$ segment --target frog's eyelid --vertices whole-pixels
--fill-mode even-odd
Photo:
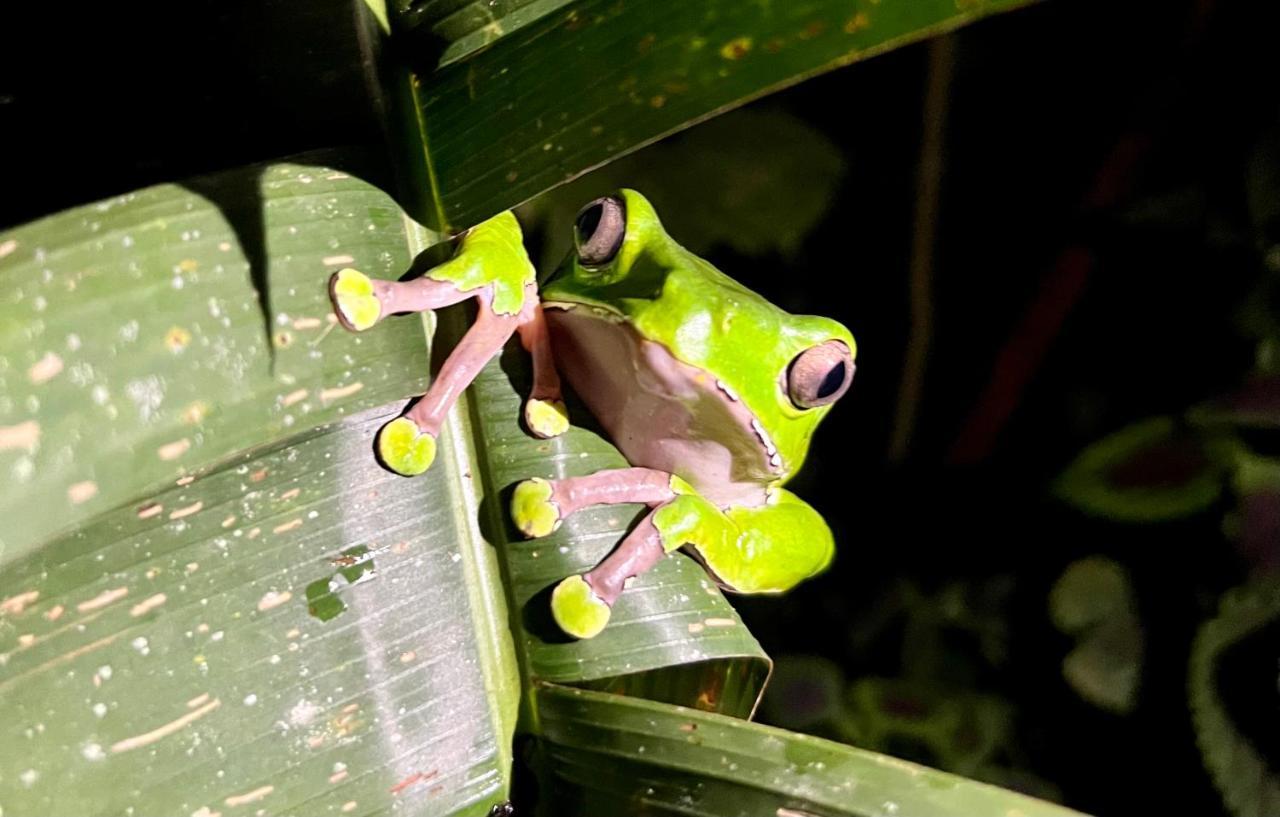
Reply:
[[[787,370],[786,381],[788,395],[795,406],[802,409],[815,408],[833,403],[843,395],[850,385],[856,368],[849,347],[839,340],[830,340],[804,350],[793,359]]]
[[[609,263],[617,254],[622,245],[626,229],[625,203],[617,197],[608,196],[594,200],[579,211],[574,224],[574,237],[579,260],[584,266],[597,267]]]

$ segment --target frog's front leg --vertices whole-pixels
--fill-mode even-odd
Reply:
[[[434,310],[474,297],[478,306],[476,321],[445,362],[426,395],[404,415],[386,424],[378,434],[377,451],[388,468],[407,476],[424,472],[433,462],[440,426],[461,393],[518,329],[535,359],[535,392],[524,410],[531,431],[544,438],[566,431],[568,423],[550,350],[550,342],[541,311],[533,268],[524,249],[518,221],[506,211],[467,231],[460,240],[458,250],[450,260],[432,269],[419,279],[405,282],[374,280],[353,269],[344,269],[330,277],[329,294],[338,320],[351,331],[365,331],[392,313]]]
[[[528,317],[519,325],[518,330],[523,346],[531,355],[533,382],[532,389],[524,408],[524,415],[527,427],[536,436],[544,439],[557,436],[565,432],[569,425],[568,414],[563,398],[561,384],[552,353],[550,335],[542,306],[535,299],[528,311]]]
[[[502,348],[515,331],[524,317],[520,314],[504,314],[493,310],[490,297],[481,295],[476,320],[458,344],[451,351],[425,395],[406,413],[383,426],[378,435],[377,450],[385,465],[400,474],[410,476],[423,473],[434,460],[437,437],[450,409],[483,368]],[[536,301],[536,288],[530,284],[530,297]]]

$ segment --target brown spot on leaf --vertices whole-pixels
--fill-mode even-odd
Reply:
[[[150,502],[138,508],[135,515],[140,519],[148,519],[158,515],[163,512],[163,505],[156,502]]]
[[[299,517],[276,526],[273,530],[274,535],[290,531],[302,526],[303,522],[302,518]]]
[[[178,458],[188,451],[191,447],[191,442],[187,437],[182,439],[166,444],[157,449],[157,454],[161,460],[170,461]]]
[[[24,448],[30,453],[34,451],[38,444],[41,430],[39,423],[33,420],[29,420],[15,425],[0,427],[0,451],[17,448]]]
[[[192,337],[190,332],[184,328],[179,326],[172,326],[165,335],[164,341],[166,346],[171,352],[176,354],[182,352],[190,343]]]
[[[128,588],[124,586],[104,591],[96,596],[77,605],[77,611],[81,613],[90,612],[104,607],[124,597],[129,593]]]
[[[363,389],[363,382],[357,382],[344,386],[331,388],[320,391],[320,398],[323,403],[326,403],[352,395]]]
[[[131,617],[137,617],[141,616],[165,603],[167,598],[163,592],[152,596],[133,606],[130,611]]]
[[[38,590],[30,590],[11,597],[6,598],[3,602],[0,602],[0,613],[8,615],[19,615],[23,613],[26,607],[34,603],[38,600],[40,593]]]
[[[847,34],[853,34],[870,27],[870,18],[865,12],[860,11],[855,14],[844,24],[843,29]]]
[[[83,481],[72,484],[68,487],[67,492],[68,499],[74,504],[80,504],[90,499],[98,493],[98,485],[92,481]]]
[[[46,352],[44,356],[29,368],[28,376],[32,383],[39,384],[46,382],[59,374],[64,368],[63,360],[55,352]]]
[[[742,36],[725,43],[720,50],[720,54],[724,59],[734,61],[739,60],[746,56],[751,50],[753,46],[753,39],[750,37]]]
[[[269,591],[262,596],[257,605],[257,609],[264,612],[286,603],[292,598],[291,591]]]
[[[227,797],[224,801],[228,807],[234,807],[260,801],[274,791],[274,785],[265,785],[243,794]]]
[[[196,513],[200,511],[203,507],[203,501],[197,501],[189,505],[175,510],[169,514],[169,519],[174,520],[181,519]]]

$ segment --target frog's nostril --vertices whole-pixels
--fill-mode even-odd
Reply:
[[[787,371],[787,384],[789,396],[795,406],[806,409],[827,405],[840,398],[851,384],[855,368],[849,349],[843,342],[832,340],[806,349],[794,358]]]
[[[615,197],[603,197],[592,202],[580,211],[575,221],[575,242],[580,262],[585,266],[591,267],[604,265],[613,260],[622,244],[625,233],[625,209],[622,200]]]

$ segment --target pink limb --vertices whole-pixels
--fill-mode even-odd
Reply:
[[[427,277],[421,277],[405,282],[371,279],[374,293],[381,305],[381,316],[404,312],[419,312],[438,309],[458,303],[480,294],[480,290],[461,291],[451,282],[437,280]],[[479,296],[477,300],[483,304],[484,298]]]
[[[562,519],[588,506],[630,503],[641,503],[654,507],[673,498],[675,494],[671,487],[671,475],[665,472],[641,467],[626,468],[600,471],[590,475],[549,481],[552,487],[552,501],[556,504]]]
[[[516,330],[521,318],[519,314],[504,315],[493,311],[490,291],[486,287],[477,299],[478,309],[476,320],[449,355],[424,396],[404,415],[422,431],[437,437],[447,414],[463,391],[468,387],[482,369],[501,349]]]
[[[650,512],[623,540],[607,557],[594,568],[582,576],[597,597],[611,607],[622,592],[627,579],[646,572],[661,560],[666,553],[659,532],[653,522],[654,512]]]
[[[530,399],[559,401],[563,399],[560,379],[552,356],[550,335],[542,308],[535,295],[532,301],[532,308],[525,310],[525,320],[517,327],[523,347],[530,353],[532,360],[533,382]]]

